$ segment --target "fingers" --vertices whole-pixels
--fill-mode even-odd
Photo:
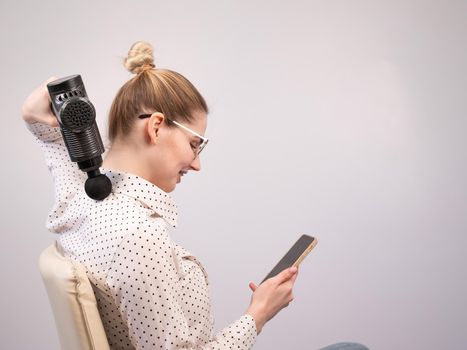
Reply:
[[[24,120],[29,123],[41,123],[46,124],[52,126],[58,126],[58,123],[51,109],[50,102],[51,104],[50,98],[47,87],[48,83],[56,79],[55,77],[50,77],[34,90],[26,99],[22,106],[22,115]]]
[[[50,77],[46,80],[45,85],[46,85],[51,82],[58,79],[57,77],[53,76]]]
[[[38,90],[42,90],[41,94],[46,98],[48,102],[47,106],[44,106],[45,108],[41,117],[42,118],[41,122],[48,125],[52,127],[56,127],[60,126],[52,110],[51,99],[48,91],[47,84],[58,79],[57,77],[53,76],[52,76],[42,83]]]
[[[51,76],[46,80],[41,83],[35,90],[34,92],[40,93],[44,93],[48,95],[46,96],[50,95],[48,93],[47,84],[55,80],[57,80],[57,77],[53,76]],[[50,96],[49,99],[50,101]]]
[[[291,277],[295,275],[298,269],[295,267],[292,267],[285,269],[273,278],[276,282],[276,283],[281,284],[286,281],[290,279]]]
[[[48,91],[47,84],[58,79],[58,78],[54,76],[50,76],[45,82],[44,81],[40,88],[42,88],[46,94],[48,98],[49,102],[51,102],[50,96]]]
[[[266,281],[259,286],[252,282],[249,283],[249,288],[253,291],[252,300],[250,307],[251,310],[262,310],[261,313],[266,322],[272,318],[282,309],[289,306],[294,299],[293,290],[293,285],[297,277],[298,268],[294,267],[285,269],[275,276]]]
[[[47,118],[47,124],[50,126],[54,127],[58,127],[60,125],[59,124],[51,108],[50,107],[49,112]],[[46,91],[49,102],[51,102],[50,96],[48,92],[47,85],[49,83],[58,79],[56,76],[51,76],[45,81],[44,86],[44,87]]]
[[[288,307],[290,304],[294,299],[294,297],[292,293],[291,293],[287,300],[287,302],[284,307]]]
[[[41,85],[41,87],[46,95],[50,103],[51,101],[50,96],[48,91],[47,84],[58,79],[54,76],[50,77]]]
[[[292,281],[292,285],[294,283],[298,276],[298,269],[297,272],[292,276],[290,280]]]

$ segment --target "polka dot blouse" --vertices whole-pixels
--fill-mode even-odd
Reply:
[[[100,313],[110,346],[114,349],[250,349],[256,340],[256,330],[254,318],[246,314],[214,335],[208,276],[200,261],[188,251],[172,241],[168,231],[168,227],[177,227],[177,207],[169,195],[151,183],[135,175],[103,169],[112,182],[112,192],[104,201],[91,200],[84,192],[84,182],[87,178],[70,159],[59,129],[36,123],[27,126],[37,139],[46,156],[46,163],[53,176],[55,192],[55,203],[49,214],[46,227],[52,232],[60,234],[58,240],[66,256],[83,264],[94,289]]]

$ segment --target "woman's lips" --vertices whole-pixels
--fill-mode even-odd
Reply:
[[[180,171],[178,175],[178,178],[177,183],[180,183],[181,179],[181,177],[185,175],[187,173],[184,171]]]

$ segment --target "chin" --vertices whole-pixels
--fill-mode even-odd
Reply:
[[[170,193],[174,191],[176,187],[177,184],[176,183],[174,184],[170,184],[166,186],[167,187],[163,189],[166,193]]]
[[[168,182],[162,183],[160,181],[156,182],[151,182],[161,190],[167,193],[168,193],[172,192],[175,188],[176,187],[176,183]]]

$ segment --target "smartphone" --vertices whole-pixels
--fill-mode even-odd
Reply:
[[[263,280],[262,283],[269,278],[273,277],[281,272],[285,269],[294,266],[298,267],[310,251],[315,247],[317,243],[317,239],[313,237],[306,235],[302,235],[277,264],[271,271]]]

